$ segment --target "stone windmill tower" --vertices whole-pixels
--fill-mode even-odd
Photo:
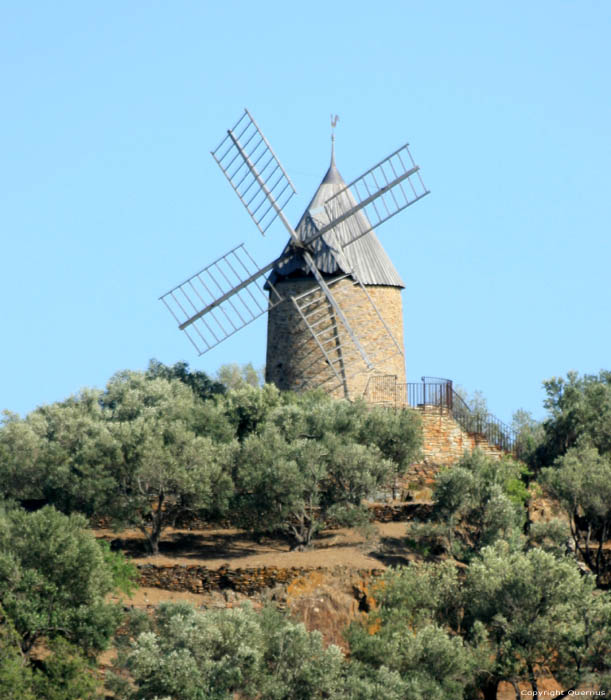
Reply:
[[[264,314],[269,313],[267,361],[267,381],[276,383],[282,389],[300,390],[319,387],[334,396],[352,399],[363,396],[371,377],[392,375],[395,382],[405,382],[401,297],[402,281],[375,234],[374,229],[428,193],[406,143],[346,186],[336,166],[332,149],[331,166],[295,230],[282,212],[295,191],[285,170],[247,109],[212,154],[260,232],[265,234],[278,217],[291,237],[282,254],[260,267],[241,243],[160,297],[200,355],[207,352]]]
[[[316,266],[327,282],[373,365],[369,367],[350,342],[319,288],[300,250],[289,240],[265,286],[271,293],[274,288],[284,300],[269,310],[268,318],[266,380],[284,390],[301,390],[320,387],[337,397],[354,398],[363,396],[370,377],[377,375],[394,375],[399,383],[405,383],[405,371],[401,290],[406,286],[372,228],[365,211],[361,209],[316,240],[313,256]],[[330,223],[324,204],[336,197],[333,215],[336,219],[358,206],[336,166],[333,135],[330,166],[295,230],[300,241],[305,242]],[[359,231],[370,231],[359,238]]]

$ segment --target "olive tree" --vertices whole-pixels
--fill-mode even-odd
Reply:
[[[120,611],[118,607],[105,601],[107,595],[115,589],[117,580],[113,568],[115,555],[104,550],[86,528],[86,520],[80,515],[66,516],[49,506],[29,515],[20,509],[10,510],[0,516],[0,598],[4,612],[18,635],[20,649],[27,657],[38,640],[62,638],[74,644],[86,653],[93,653],[105,648],[119,621]]]
[[[575,687],[586,679],[596,681],[610,671],[609,656],[600,653],[609,639],[607,625],[611,611],[609,595],[595,593],[593,581],[581,575],[574,562],[568,559],[560,560],[549,553],[535,548],[526,552],[510,552],[505,543],[483,549],[481,558],[474,560],[468,568],[464,588],[464,627],[467,637],[480,644],[488,661],[479,674],[486,698],[495,699],[499,681],[504,680],[514,683],[518,699],[517,680],[527,679],[538,695],[538,669],[545,669]]]
[[[500,539],[511,541],[517,548],[522,545],[522,529],[526,518],[525,505],[528,495],[526,487],[521,478],[525,469],[522,465],[509,457],[499,460],[495,460],[476,450],[469,454],[465,454],[457,464],[439,474],[434,487],[433,496],[434,504],[430,522],[422,524],[412,523],[408,528],[408,541],[420,550],[432,549],[447,552],[460,561],[468,561],[484,547]]]
[[[549,491],[561,504],[569,518],[571,534],[576,550],[590,569],[595,573],[599,584],[611,566],[611,558],[605,551],[605,545],[611,534],[611,453],[601,455],[596,448],[583,446],[569,449],[566,454],[558,459],[554,466],[543,470],[541,479]]]
[[[285,532],[294,549],[309,547],[313,537],[331,520],[352,524],[364,520],[363,499],[389,480],[392,473],[392,464],[384,459],[377,448],[364,446],[353,442],[344,442],[335,436],[326,436],[324,440],[304,439],[286,440],[277,428],[269,426],[260,434],[252,434],[244,440],[237,456],[234,476],[236,493],[232,510],[237,523],[256,533]]]
[[[441,564],[427,564],[408,568],[400,567],[387,572],[371,591],[376,601],[376,606],[366,619],[352,624],[347,633],[352,661],[362,664],[365,668],[391,671],[399,674],[405,686],[404,697],[415,700],[422,697],[450,697],[459,699],[467,696],[475,681],[476,669],[482,661],[474,650],[459,634],[462,605],[461,589],[456,567],[449,562]]]
[[[113,475],[116,485],[105,509],[116,525],[138,527],[145,536],[151,553],[158,553],[160,540],[164,530],[173,525],[179,515],[189,512],[201,515],[222,512],[226,507],[232,491],[232,483],[229,471],[234,449],[233,444],[215,443],[211,438],[197,436],[180,422],[169,423],[159,419],[139,418],[133,421],[121,422],[112,426],[112,432],[120,446],[122,460],[113,464]]]
[[[249,435],[261,430],[272,410],[283,403],[284,397],[274,385],[266,384],[260,388],[246,383],[238,387],[230,390],[223,396],[218,399],[218,407],[229,422],[238,439],[242,440]]]
[[[5,411],[0,422],[0,491],[4,497],[19,500],[42,499],[45,482],[42,466],[42,457],[46,444],[43,438],[44,426],[38,415],[30,414],[27,419],[21,420],[19,416]]]
[[[102,511],[114,485],[112,468],[119,456],[119,447],[108,426],[108,413],[101,404],[102,392],[97,390],[85,390],[62,402],[39,407],[29,419],[39,428],[45,446],[41,452],[37,464],[40,476],[43,480],[42,493],[46,501],[65,513],[78,512],[91,516]]]
[[[214,700],[230,700],[235,697],[277,700],[314,700],[318,698],[337,698],[342,684],[343,655],[337,646],[324,647],[320,632],[307,632],[303,624],[296,623],[270,607],[257,614],[249,605],[239,608],[201,612],[186,604],[161,604],[152,619],[137,617],[125,641],[124,652],[119,656],[118,670],[127,670],[132,680],[130,684],[117,675],[112,685],[116,697],[126,700],[151,700],[168,696],[176,700],[194,700],[199,697]]]
[[[213,401],[202,402],[186,383],[176,379],[148,378],[141,373],[121,372],[111,379],[102,397],[102,403],[107,413],[106,426],[118,449],[107,471],[112,480],[104,510],[117,526],[133,526],[140,529],[146,537],[150,551],[157,554],[161,536],[166,528],[173,525],[179,515],[190,512],[203,516],[216,514],[225,508],[232,490],[230,471],[234,448],[232,427],[219,406]]]
[[[556,377],[543,382],[546,393],[544,405],[548,412],[548,418],[543,422],[544,436],[540,447],[537,452],[538,464],[542,466],[551,466],[556,459],[564,454],[571,448],[584,444],[595,448],[602,454],[611,454],[611,372],[602,370],[596,375],[580,375],[576,372],[569,372],[566,378]]]
[[[23,420],[8,414],[0,428],[0,480],[5,495],[20,501],[41,500],[54,505],[64,512],[79,511],[89,515],[100,510],[108,492],[113,489],[109,468],[118,453],[116,444],[106,424],[107,413],[101,404],[102,391],[86,389],[64,401],[38,407]]]
[[[234,470],[236,494],[232,510],[237,524],[256,532],[285,532],[294,547],[307,548],[318,531],[331,521],[348,525],[364,524],[370,518],[363,503],[389,488],[396,476],[404,472],[419,453],[421,437],[419,420],[412,411],[395,412],[382,408],[372,408],[361,402],[335,401],[320,392],[313,392],[302,395],[280,394],[266,386],[261,390],[248,389],[241,392],[228,392],[223,401],[229,410],[240,416],[238,432],[242,441]]]
[[[487,547],[464,568],[449,561],[402,567],[388,571],[371,591],[378,605],[366,619],[353,623],[348,632],[351,657],[368,668],[386,668],[398,672],[404,680],[416,679],[434,697],[473,698],[482,692],[486,700],[496,700],[499,683],[505,681],[513,684],[517,700],[521,697],[518,682],[528,681],[537,695],[539,673],[549,673],[566,685],[565,695],[584,682],[605,683],[611,668],[609,659],[611,604],[609,593],[596,591],[592,579],[582,576],[572,560],[559,558],[541,550],[513,551],[502,541]]]
[[[303,439],[322,440],[331,434],[346,443],[351,442],[378,449],[383,457],[392,462],[396,477],[403,475],[411,464],[419,459],[422,442],[421,419],[416,411],[408,410],[395,411],[386,407],[372,406],[362,401],[349,402],[333,400],[329,396],[319,392],[310,392],[283,403],[270,413],[269,420],[280,430],[287,440]]]
[[[142,418],[155,418],[169,424],[180,422],[197,435],[210,437],[219,442],[229,442],[234,436],[234,430],[216,400],[202,400],[187,383],[175,378],[151,377],[141,372],[123,371],[115,374],[108,382],[104,392],[100,395],[100,403],[106,411],[105,418],[110,423],[127,422]]]

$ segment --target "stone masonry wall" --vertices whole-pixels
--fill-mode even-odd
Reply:
[[[337,322],[337,332],[333,328],[336,316],[321,291],[317,290],[307,311],[312,313],[309,323],[318,323],[316,331],[322,331],[321,340],[336,338],[326,349],[332,361],[337,359],[336,370],[346,378],[343,386],[339,385],[331,368],[289,297],[314,288],[316,284],[312,277],[280,281],[275,287],[285,300],[268,313],[268,331],[266,373],[266,381],[275,384],[279,389],[298,391],[321,386],[335,398],[354,398],[363,397],[370,375],[395,375],[399,383],[405,383],[405,368],[403,352],[403,326],[401,292],[400,288],[384,286],[368,286],[367,291],[401,348],[399,352],[365,293],[348,278],[333,284],[330,289],[375,367],[373,371],[368,369],[341,323]]]
[[[247,595],[251,595],[278,585],[286,585],[315,571],[325,571],[324,567],[300,567],[282,568],[267,566],[253,568],[235,569],[223,566],[218,569],[211,569],[204,566],[194,565],[161,566],[150,564],[137,564],[140,585],[172,591],[188,591],[194,593],[206,593],[214,591],[231,590]],[[383,569],[373,569],[369,570],[355,570],[362,577],[379,576],[383,573]]]
[[[433,481],[440,468],[454,463],[462,457],[465,451],[469,452],[476,448],[480,449],[485,454],[496,459],[500,459],[507,454],[499,448],[489,443],[482,434],[466,432],[454,419],[448,409],[437,406],[424,406],[417,409],[422,419],[423,439],[423,462],[410,468],[407,478],[427,482]]]

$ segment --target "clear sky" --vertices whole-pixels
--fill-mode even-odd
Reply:
[[[329,165],[329,114],[339,114],[335,160],[347,182],[408,140],[431,194],[380,228],[378,234],[407,285],[403,294],[408,378],[430,375],[450,378],[470,391],[482,390],[493,413],[507,422],[518,407],[543,417],[541,380],[570,371],[592,372],[611,367],[609,200],[611,151],[611,3],[601,0],[384,2],[215,2],[201,1],[17,2],[0,0],[0,75],[2,83],[0,192],[2,341],[0,352],[0,407],[24,414],[40,404],[60,400],[86,386],[102,387],[115,370],[144,368],[152,356],[168,364],[183,360],[211,374],[225,362],[264,364],[266,323],[264,319],[200,358],[157,299],[165,291],[242,241],[262,265],[280,252],[287,235],[278,222],[263,240],[209,154],[247,105],[299,190],[287,209],[295,224]]]

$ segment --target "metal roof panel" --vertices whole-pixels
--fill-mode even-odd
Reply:
[[[371,228],[364,211],[360,210],[353,216],[341,222],[333,229],[314,241],[312,245],[314,261],[321,273],[332,275],[338,273],[355,274],[363,284],[405,287],[404,283],[373,230],[360,237],[344,249],[342,246],[359,235],[360,231]],[[336,167],[333,157],[331,165],[306,210],[302,216],[295,230],[300,240],[306,241],[316,232],[329,223],[330,219],[324,207],[325,202],[345,188],[346,184]],[[281,277],[287,276],[299,271],[308,274],[308,268],[300,253],[296,251],[290,259],[274,268],[269,279],[273,285]],[[336,217],[356,206],[356,202],[348,189],[336,201]],[[291,246],[288,242],[283,252],[288,252]]]

